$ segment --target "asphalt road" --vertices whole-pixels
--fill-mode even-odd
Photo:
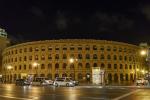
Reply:
[[[110,86],[106,87],[96,86],[86,86],[68,87],[62,87],[44,86],[17,86],[10,84],[0,84],[0,100],[150,100],[150,88],[146,88],[128,87],[124,87]]]

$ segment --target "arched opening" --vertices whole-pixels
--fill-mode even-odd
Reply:
[[[116,72],[114,75],[114,81],[117,82],[118,80],[118,76]]]
[[[108,75],[108,81],[111,82],[112,80],[112,74],[110,72]]]
[[[128,81],[128,74],[126,74],[126,81]]]
[[[123,74],[121,72],[120,77],[120,81],[121,81],[125,80],[123,78]]]

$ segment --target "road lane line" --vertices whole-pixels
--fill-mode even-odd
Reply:
[[[0,95],[0,97],[7,98],[15,99],[22,100],[37,100],[34,98],[22,98],[18,97],[8,96]]]
[[[136,90],[132,92],[130,92],[120,96],[113,99],[111,100],[119,100],[128,96],[135,93],[140,91],[141,90]]]

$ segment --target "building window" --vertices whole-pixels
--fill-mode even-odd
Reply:
[[[41,64],[41,69],[45,69],[45,65],[43,64]]]
[[[58,70],[59,68],[59,64],[57,62],[55,65],[55,69]]]
[[[107,59],[110,60],[111,60],[111,56],[109,55],[107,55]]]
[[[74,50],[74,47],[70,47],[70,50]]]
[[[63,63],[63,70],[66,70],[67,64],[65,63]],[[71,66],[70,65],[70,67],[71,67]]]
[[[115,48],[114,46],[113,51],[116,52],[117,50],[116,46]]]
[[[120,46],[119,51],[120,52],[122,52],[122,48]]]
[[[78,59],[82,59],[82,54],[78,54]]]
[[[78,47],[78,50],[82,50],[82,47]]]
[[[107,48],[107,51],[111,51],[111,47],[109,45]]]
[[[39,51],[39,48],[37,47],[36,46],[35,51]]]
[[[41,57],[41,60],[45,60],[45,56],[43,54]]]
[[[105,68],[105,64],[103,62],[101,65],[101,69]]]
[[[119,59],[120,60],[122,60],[122,56],[120,54]]]
[[[55,59],[59,59],[59,54],[56,54],[55,57]]]
[[[79,63],[78,65],[78,69],[81,70],[82,70],[82,63]]]
[[[125,56],[124,55],[124,60],[127,61],[127,57]]]
[[[94,63],[93,66],[96,67],[97,67],[97,63]]]
[[[50,62],[48,65],[48,69],[52,69],[52,64]]]
[[[95,45],[93,45],[93,50],[97,50],[97,46]]]
[[[32,47],[30,47],[29,50],[29,52],[32,52]]]
[[[41,48],[41,51],[45,51],[45,47],[43,45]]]
[[[22,53],[22,49],[20,49],[19,52]]]
[[[117,64],[114,64],[114,69],[117,69]]]
[[[120,65],[120,69],[123,69],[123,65],[121,63]]]
[[[25,55],[24,57],[24,61],[27,61],[27,57]]]
[[[129,65],[129,69],[132,69],[132,65]]]
[[[65,54],[63,54],[63,59],[67,59],[67,55]]]
[[[67,47],[63,47],[63,50],[67,50]]]
[[[97,55],[95,53],[93,56],[93,59],[97,59]]]
[[[86,69],[90,69],[90,64],[88,63],[86,63]]]
[[[26,70],[26,65],[24,65],[24,70]]]
[[[29,60],[32,60],[32,56],[29,56]]]
[[[22,59],[23,58],[19,57],[19,61],[22,61]]]
[[[90,59],[90,54],[86,54],[86,59]]]
[[[102,60],[106,59],[104,58],[104,54],[101,54],[101,60]]]
[[[108,64],[108,69],[111,69],[111,64]]]
[[[24,52],[27,52],[27,48],[24,48]]]
[[[90,49],[90,48],[87,44],[86,49],[88,52]]]
[[[17,54],[17,50],[15,50],[15,54]]]
[[[125,69],[128,69],[128,67],[126,63],[125,65]]]
[[[48,47],[48,50],[51,51],[52,49],[52,47]]]
[[[29,69],[32,69],[32,65],[30,63],[29,65]]]
[[[35,55],[35,60],[38,60],[38,55]]]
[[[117,60],[117,56],[115,54],[114,56],[114,60]]]
[[[55,49],[56,51],[59,50],[59,47],[56,47]]]
[[[102,51],[104,51],[104,46],[101,46],[100,49]]]
[[[48,57],[48,59],[52,59],[51,54],[49,54]]]
[[[21,70],[21,65],[19,65],[19,70]]]
[[[17,66],[15,66],[15,70],[17,70]]]

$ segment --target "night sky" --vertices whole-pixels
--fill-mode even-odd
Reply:
[[[109,40],[125,42],[129,43],[138,44],[141,42],[150,42],[150,34],[149,36],[150,30],[150,0],[83,0],[77,1],[71,0],[67,1],[63,0],[57,1],[59,0],[50,1],[52,0],[40,0],[42,1],[37,0],[33,1],[34,0],[0,0],[0,27],[6,30],[11,40],[20,42],[27,41],[37,40],[58,39],[63,39],[65,38],[70,39],[74,38],[75,39],[94,39]]]

